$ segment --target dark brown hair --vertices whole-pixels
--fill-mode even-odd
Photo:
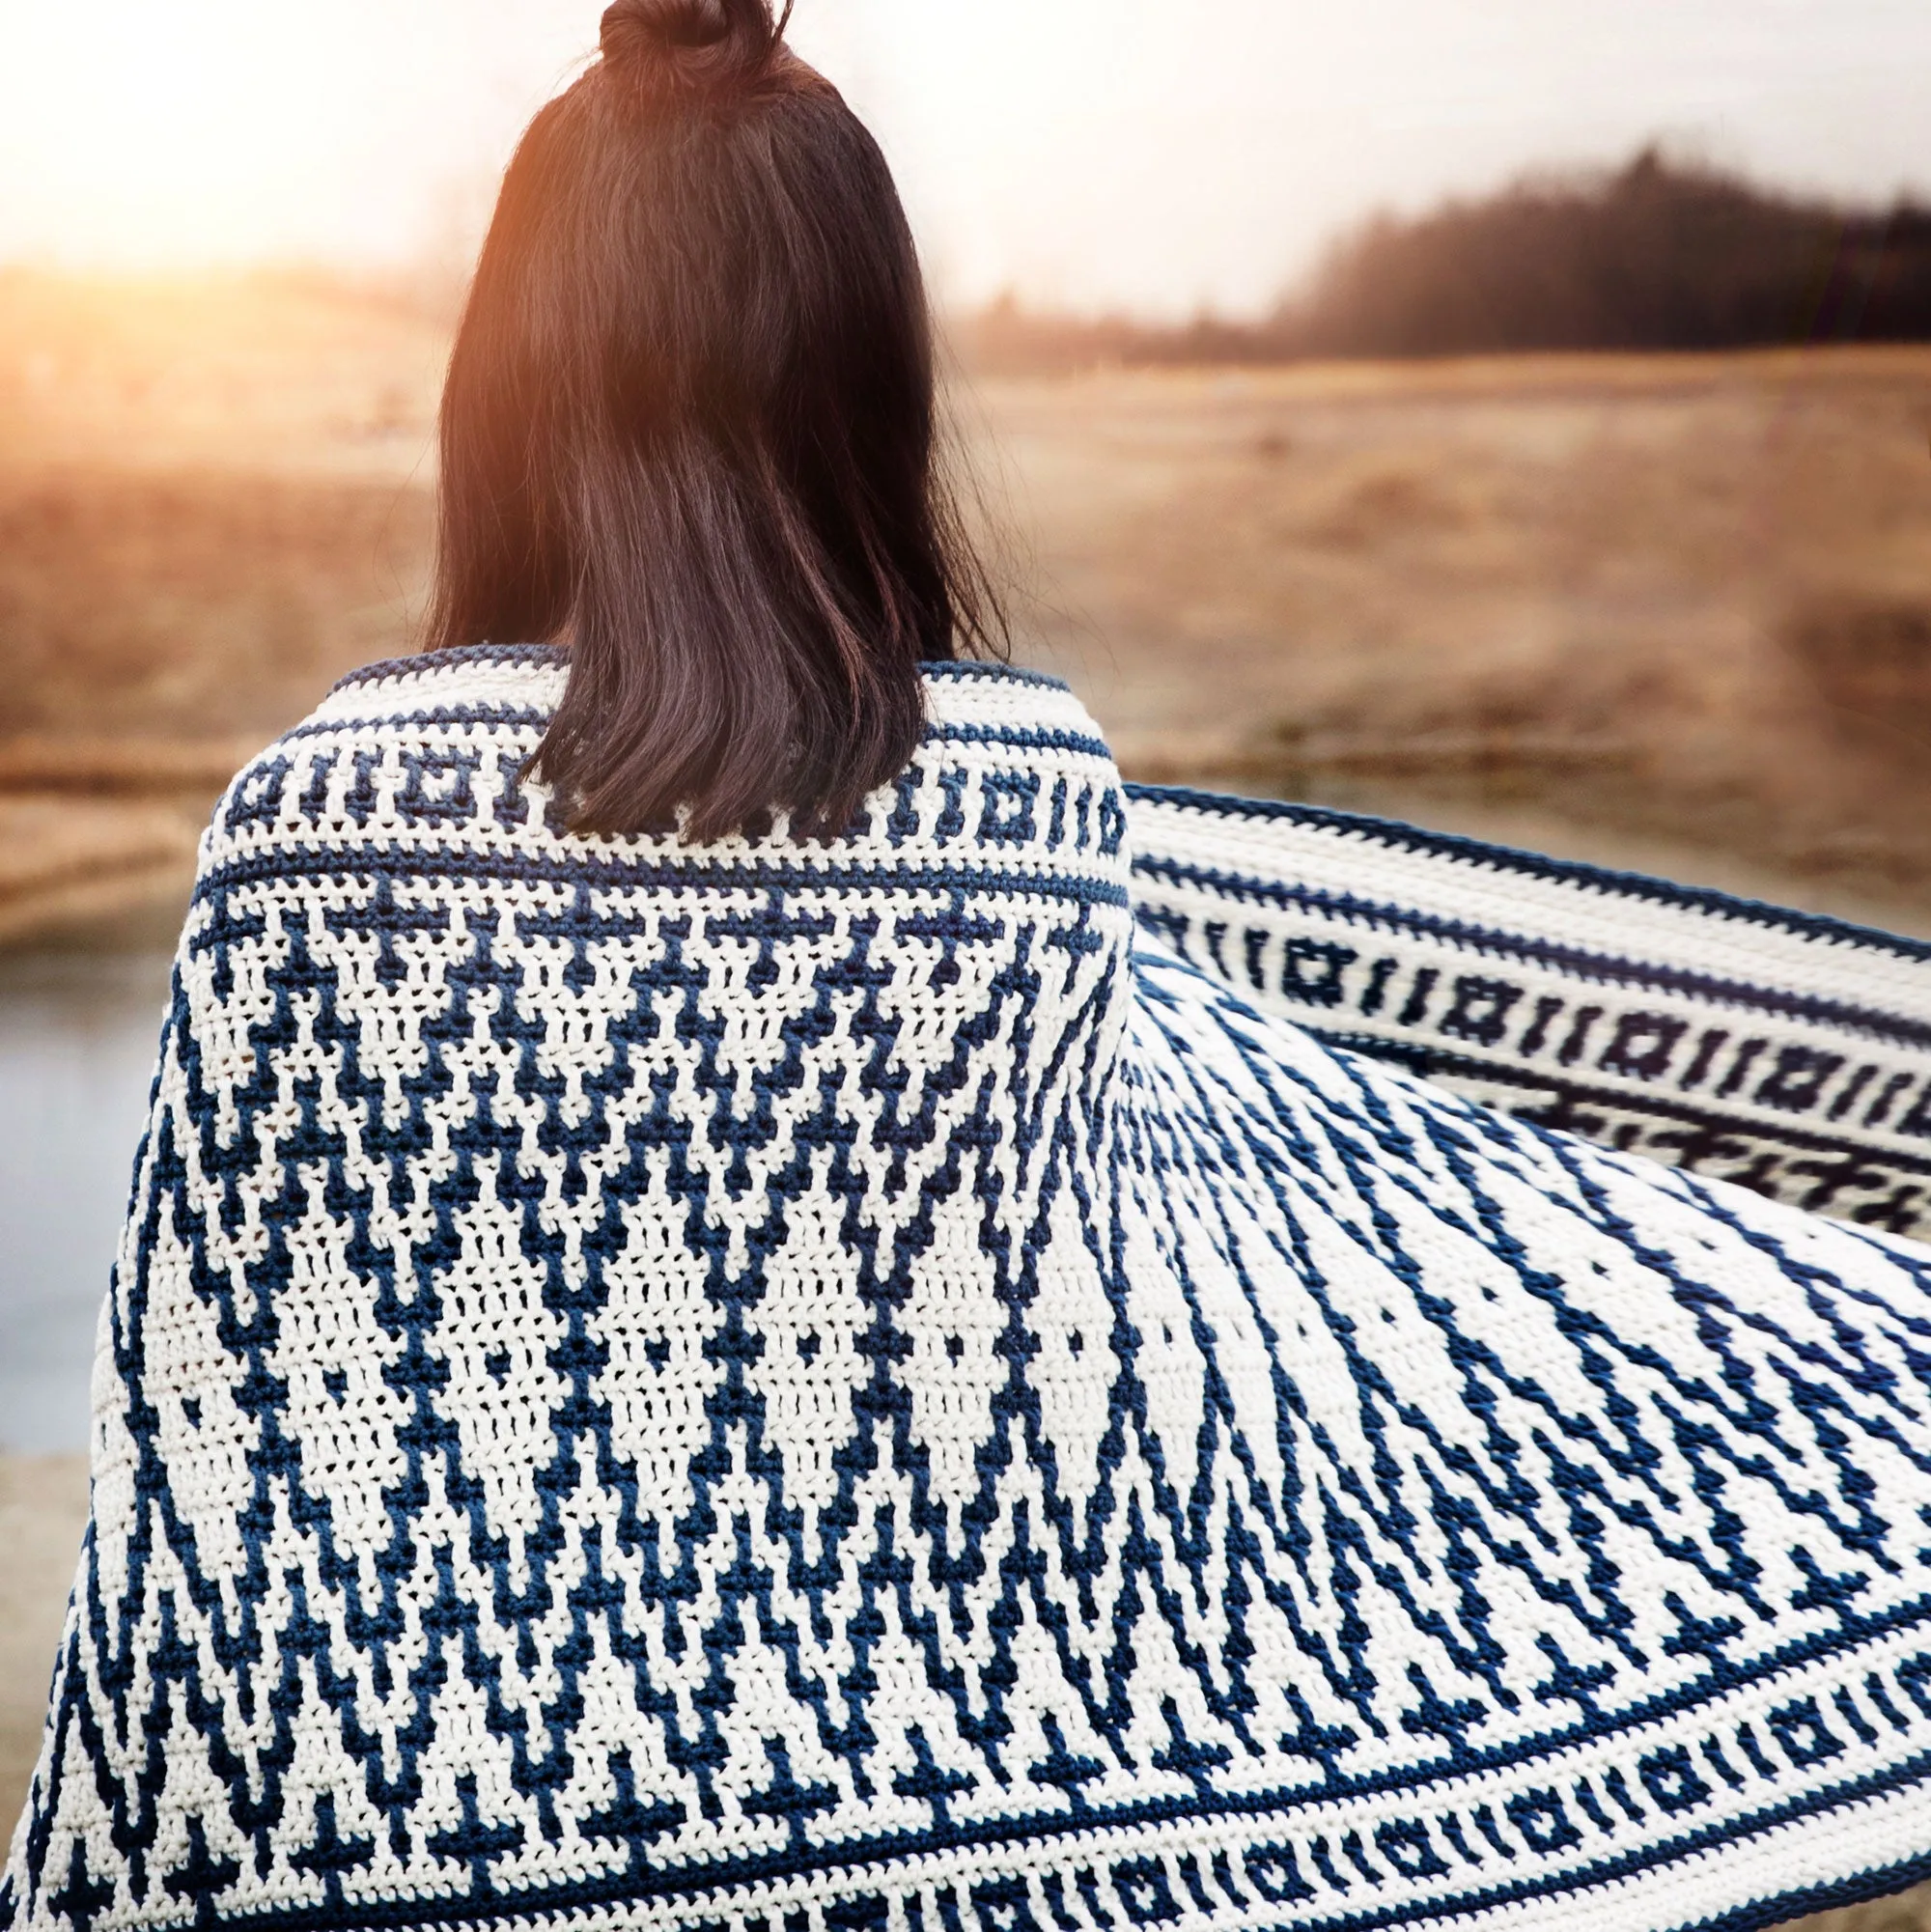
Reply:
[[[919,662],[997,644],[999,609],[950,509],[937,461],[933,337],[913,242],[882,154],[835,89],[790,52],[766,0],[620,0],[602,18],[602,58],[535,118],[509,166],[453,352],[442,409],[440,542],[431,646],[557,640],[570,646],[572,674],[533,768],[561,793],[579,830],[630,831],[668,824],[683,807],[687,837],[714,837],[778,806],[814,834],[841,829],[866,793],[903,770],[923,727]]]

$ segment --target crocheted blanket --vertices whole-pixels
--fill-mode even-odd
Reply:
[[[94,1510],[0,1922],[20,1927],[408,1928],[546,1922],[732,1932],[1088,1932],[1401,1926],[1749,1927],[1931,1874],[1931,1251],[1911,1242],[1931,1124],[1931,975],[1922,949],[1851,929],[1321,814],[1124,790],[1092,725],[1063,687],[1016,671],[938,666],[919,758],[838,842],[793,843],[781,823],[714,846],[568,836],[522,768],[566,675],[556,653],[485,648],[353,676],[234,783],[207,839],[94,1381]]]
[[[1143,928],[1259,1006],[1298,1021],[1330,1043],[1395,1062],[1484,1104],[1615,1147],[1727,1179],[1814,1212],[1912,1236],[1931,1230],[1931,945],[1826,919],[1332,811],[1130,787],[1135,911]]]

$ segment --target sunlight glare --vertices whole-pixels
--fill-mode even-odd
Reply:
[[[340,0],[326,10],[264,5],[258,0],[94,0],[86,9],[0,0],[0,178],[14,190],[0,200],[0,253],[26,251],[84,264],[175,265],[311,255],[389,257],[421,245],[426,185],[500,164],[500,138],[480,143],[479,104],[503,122],[502,87],[478,54],[478,32],[532,9],[455,0]],[[535,58],[516,109],[525,113],[556,81],[558,54]]]

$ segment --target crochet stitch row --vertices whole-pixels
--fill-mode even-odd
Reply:
[[[1123,789],[1097,730],[1063,687],[996,668],[935,667],[919,758],[833,843],[794,842],[781,819],[716,845],[571,836],[523,768],[566,674],[557,653],[489,649],[373,667],[240,774],[207,837],[96,1372],[93,1509],[34,1788],[0,1895],[6,1926],[325,1931],[535,1922],[768,1932],[1191,1932],[1445,1923],[1640,1929],[1755,1923],[1899,1887],[1931,1865],[1931,1254],[1908,1241],[1931,1026],[1918,954],[1876,937],[1322,816]],[[1825,1199],[1845,1226],[1691,1170],[1726,1164],[1785,1194],[1821,1185],[1810,1159],[1864,1166]],[[1496,1092],[1617,1145],[1471,1105],[1441,1082]]]

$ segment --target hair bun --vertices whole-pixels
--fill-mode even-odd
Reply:
[[[696,84],[712,84],[746,76],[770,61],[783,28],[774,21],[768,0],[617,0],[602,14],[600,50],[606,65],[635,73]]]

